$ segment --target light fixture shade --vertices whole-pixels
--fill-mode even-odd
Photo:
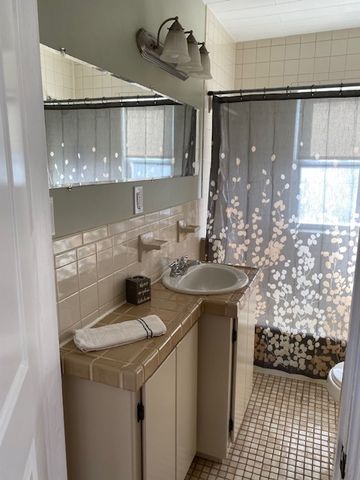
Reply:
[[[192,77],[204,79],[212,79],[210,62],[209,53],[206,48],[204,43],[200,49],[201,62],[202,66],[202,71],[198,72],[189,72],[189,75]]]
[[[182,26],[176,19],[171,26],[165,40],[163,50],[160,59],[165,62],[177,64],[183,64],[191,60],[189,54],[187,41]]]
[[[203,69],[201,62],[201,57],[198,45],[198,43],[192,33],[191,31],[187,39],[188,50],[190,58],[190,62],[178,65],[176,68],[185,72],[201,72]]]

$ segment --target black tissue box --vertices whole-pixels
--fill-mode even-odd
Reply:
[[[126,279],[126,302],[137,305],[144,303],[151,300],[151,282],[150,278],[143,276],[134,276]]]

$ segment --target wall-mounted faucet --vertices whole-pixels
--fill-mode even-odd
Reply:
[[[197,225],[187,224],[185,220],[179,220],[177,223],[177,242],[180,242],[181,233],[185,235],[189,233],[193,233],[199,230],[199,225]]]
[[[152,250],[159,250],[161,249],[163,245],[167,243],[167,241],[158,239],[155,239],[154,236],[153,232],[148,232],[138,236],[138,258],[139,262],[141,262],[143,253],[145,253]]]

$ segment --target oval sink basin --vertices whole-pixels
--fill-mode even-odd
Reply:
[[[162,281],[164,286],[177,292],[182,293],[196,295],[210,295],[230,293],[244,287],[248,282],[248,277],[242,270],[228,265],[214,264],[208,264],[197,265],[190,267],[185,275],[177,277],[171,277],[169,269],[165,274]]]

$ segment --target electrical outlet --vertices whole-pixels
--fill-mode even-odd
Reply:
[[[134,214],[139,214],[143,213],[144,208],[143,205],[143,187],[141,186],[135,186],[134,189]]]

